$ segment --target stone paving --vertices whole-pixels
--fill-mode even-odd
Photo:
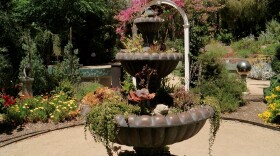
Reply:
[[[87,138],[86,140],[83,126],[75,127],[51,132],[43,134],[20,141],[0,148],[0,156],[68,156],[107,156],[106,151],[102,144],[95,142],[87,131]],[[212,151],[213,156],[279,156],[280,150],[280,133],[279,131],[240,122],[223,120]],[[207,122],[206,124],[198,134],[188,140],[169,146],[171,154],[178,156],[208,156],[209,123]],[[247,79],[248,88],[251,95],[262,96],[262,88],[267,87],[270,83],[267,81],[259,81]],[[132,147],[121,146],[121,150],[127,150],[132,151]]]

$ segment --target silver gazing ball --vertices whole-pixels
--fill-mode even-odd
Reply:
[[[244,60],[243,60],[239,62],[238,62],[237,66],[237,70],[240,75],[247,74],[250,72],[251,68],[252,68],[250,63],[248,61]]]

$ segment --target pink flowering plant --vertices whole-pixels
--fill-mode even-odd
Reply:
[[[120,11],[115,17],[116,20],[120,22],[119,23],[117,26],[116,31],[117,35],[118,33],[121,37],[122,40],[125,35],[126,29],[126,25],[132,22],[135,17],[140,16],[140,9],[148,3],[152,1],[153,0],[131,0],[131,6],[125,9]],[[184,5],[184,1],[182,0],[171,0],[174,2],[180,7],[183,7]]]

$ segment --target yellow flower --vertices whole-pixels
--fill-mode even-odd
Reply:
[[[33,111],[34,110],[30,110],[31,114]]]
[[[267,96],[265,98],[267,102],[271,97],[272,96]]]
[[[269,103],[269,108],[272,110],[276,110],[276,103],[271,103],[270,105]]]
[[[53,114],[52,116],[51,114],[50,118],[54,118]]]
[[[273,99],[277,97],[277,95],[272,93],[271,98]]]
[[[55,110],[58,112],[60,112],[60,110],[58,109]]]
[[[280,91],[280,86],[276,86],[278,87],[275,87],[275,91]]]
[[[267,119],[271,117],[272,113],[270,111],[267,111],[263,112],[263,118],[267,120]]]
[[[69,100],[69,103],[72,104],[76,101],[72,99],[73,100]]]

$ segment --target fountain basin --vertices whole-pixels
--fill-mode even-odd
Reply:
[[[119,130],[114,142],[119,144],[128,146],[132,146],[138,149],[141,148],[159,148],[178,142],[191,138],[199,132],[205,124],[206,120],[214,115],[214,110],[209,106],[202,106],[204,107],[194,109],[189,111],[176,114],[170,114],[166,116],[160,115],[151,116],[147,115],[138,116],[134,115],[130,115],[127,120],[123,115],[116,116],[116,120],[119,126]]]

